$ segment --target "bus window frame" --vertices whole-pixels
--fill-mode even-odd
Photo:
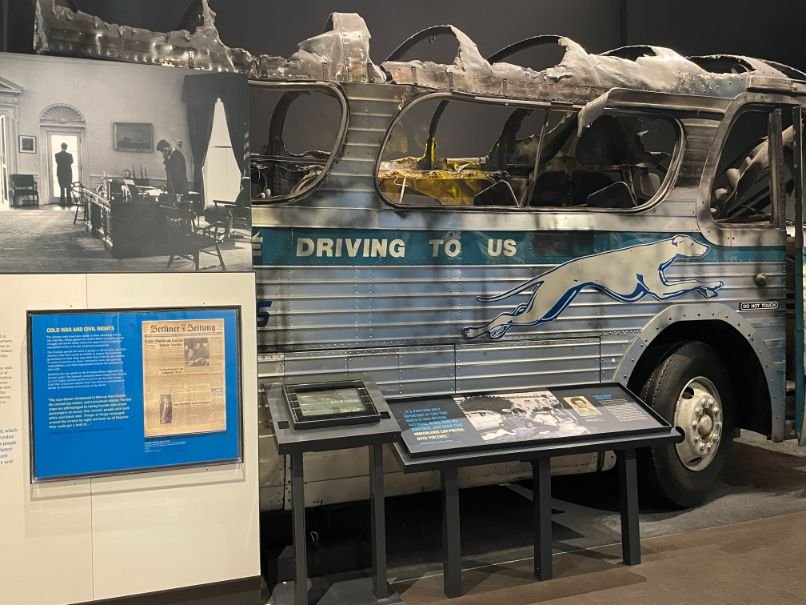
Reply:
[[[713,146],[703,172],[703,183],[707,183],[707,190],[700,187],[702,197],[701,202],[704,207],[709,227],[714,228],[719,232],[732,232],[739,229],[743,234],[755,231],[786,231],[786,210],[781,171],[783,167],[784,157],[778,158],[780,163],[775,169],[776,175],[770,175],[773,196],[770,219],[765,221],[745,222],[738,221],[734,222],[716,220],[711,212],[713,191],[718,177],[717,171],[730,136],[739,119],[747,112],[769,112],[767,136],[771,135],[770,120],[775,109],[781,110],[782,114],[792,111],[794,107],[804,107],[804,103],[794,98],[784,97],[770,101],[769,96],[751,95],[743,95],[736,98],[725,114],[715,135],[718,146]],[[781,126],[779,133],[782,137],[784,128]],[[777,186],[773,179],[777,179]]]
[[[389,126],[381,142],[373,173],[373,180],[376,192],[384,203],[398,212],[421,210],[436,212],[453,212],[488,213],[495,212],[518,213],[549,213],[630,214],[643,213],[654,208],[662,202],[676,183],[685,153],[685,130],[679,118],[666,108],[660,105],[642,105],[638,108],[627,101],[620,101],[605,108],[601,115],[613,116],[632,115],[641,116],[656,115],[666,119],[676,130],[676,140],[667,174],[657,191],[647,202],[632,208],[599,208],[575,206],[533,206],[519,207],[497,206],[478,206],[415,204],[402,204],[393,202],[381,191],[378,176],[384,150],[394,130],[407,111],[419,103],[435,99],[452,100],[491,105],[502,105],[516,108],[520,107],[579,113],[584,105],[561,103],[553,103],[549,101],[533,101],[512,97],[500,98],[445,92],[435,92],[416,97],[399,109]]]
[[[345,145],[350,115],[349,106],[345,93],[339,85],[333,82],[317,81],[301,81],[297,82],[250,80],[248,82],[248,87],[278,89],[284,89],[284,92],[303,91],[309,91],[313,89],[324,89],[335,96],[341,109],[341,118],[335,144],[332,152],[323,166],[322,172],[312,184],[304,191],[300,193],[280,196],[265,199],[250,197],[253,206],[271,206],[296,202],[306,198],[318,190],[329,173],[337,160],[342,154]],[[270,127],[272,122],[273,114],[268,121]],[[250,151],[250,174],[251,172],[251,149]],[[283,120],[283,130],[286,124]]]

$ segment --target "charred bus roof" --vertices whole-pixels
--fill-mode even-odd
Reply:
[[[208,0],[195,0],[188,9],[178,30],[163,32],[112,24],[56,0],[37,0],[34,45],[37,52],[218,71],[239,72],[254,80],[355,82],[409,85],[434,90],[503,98],[586,103],[615,88],[722,98],[733,98],[745,91],[806,92],[806,73],[774,62],[734,55],[685,57],[670,49],[653,46],[628,46],[598,54],[588,53],[581,45],[564,36],[538,36],[518,42],[485,59],[475,43],[458,28],[446,24],[422,30],[401,44],[384,62],[377,66],[370,57],[370,33],[362,17],[354,13],[332,13],[325,32],[300,42],[298,50],[288,58],[270,55],[255,55],[245,49],[228,47],[220,38]],[[450,35],[458,42],[458,51],[452,64],[420,60],[401,60],[401,56],[422,41],[438,35]],[[505,61],[519,50],[543,45],[558,45],[564,53],[558,64],[539,71]]]

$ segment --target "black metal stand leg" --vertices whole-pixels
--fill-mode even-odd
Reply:
[[[441,479],[443,518],[442,520],[443,546],[444,594],[450,598],[462,596],[461,576],[461,552],[458,472],[456,467],[441,469]]]
[[[295,605],[308,605],[307,592],[307,563],[305,517],[304,483],[303,474],[303,453],[291,453],[291,491],[293,522],[293,539],[295,562],[295,580],[294,601]]]
[[[385,514],[384,482],[383,445],[374,445],[369,447],[371,512],[372,561],[373,567],[373,589],[377,598],[382,599],[389,596],[389,590],[386,577],[386,537]]]
[[[552,530],[551,507],[551,467],[549,458],[542,458],[532,461],[534,522],[534,576],[542,581],[551,579],[553,575],[552,562]]]
[[[620,491],[622,546],[623,560],[626,565],[635,565],[641,563],[637,477],[636,450],[625,450],[618,453],[618,464]]]

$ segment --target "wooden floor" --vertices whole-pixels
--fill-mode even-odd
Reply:
[[[806,565],[806,511],[759,520],[644,540],[642,544],[643,564],[631,567],[623,565],[620,559],[620,545],[554,556],[555,579],[541,583],[533,579],[530,560],[466,571],[463,575],[465,596],[448,600],[442,593],[442,576],[434,576],[410,582],[398,582],[392,586],[406,604],[499,605],[557,604],[595,605],[680,605],[699,602],[704,605],[741,604],[790,604],[806,603],[806,590],[803,586],[802,574]]]

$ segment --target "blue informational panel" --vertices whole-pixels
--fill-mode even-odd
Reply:
[[[70,311],[29,312],[29,343],[31,394],[33,480],[41,480],[241,460],[240,320],[238,307],[173,310]]]

